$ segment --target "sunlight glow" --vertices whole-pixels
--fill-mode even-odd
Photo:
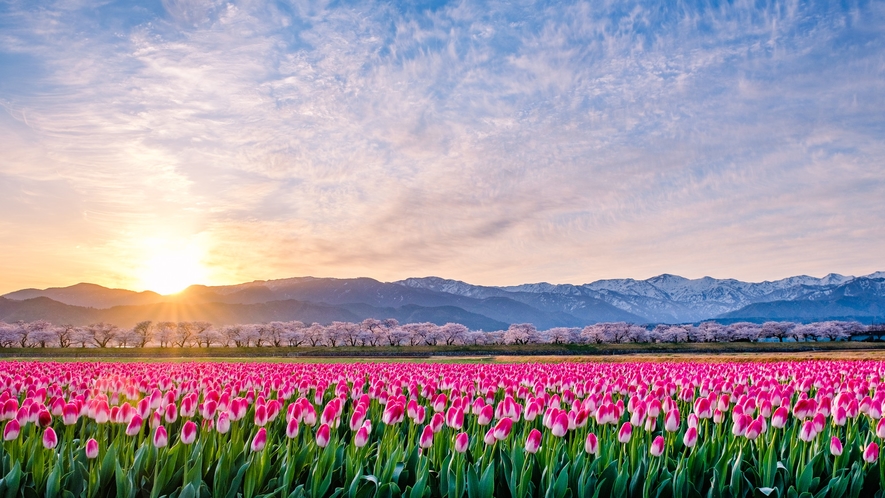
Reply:
[[[140,272],[139,279],[141,288],[154,291],[164,295],[177,293],[194,284],[204,283],[207,272],[201,261],[202,252],[192,247],[177,250],[164,248],[158,248],[149,255]]]

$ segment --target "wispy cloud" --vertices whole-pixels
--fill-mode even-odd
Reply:
[[[881,269],[885,213],[875,200],[885,195],[885,29],[885,7],[880,3],[778,3],[760,8],[755,4],[527,3],[469,1],[427,4],[164,0],[161,4],[87,2],[9,2],[0,7],[0,135],[9,146],[0,159],[2,252],[16,256],[2,267],[5,288],[87,281],[137,287],[131,268],[144,259],[148,238],[201,245],[215,283],[306,274],[395,278],[433,273],[492,285],[537,280],[580,282],[606,277],[644,277],[663,272],[759,279],[802,273],[863,273]]]

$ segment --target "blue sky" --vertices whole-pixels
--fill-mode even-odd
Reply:
[[[885,268],[885,3],[881,2],[294,2],[183,0],[146,2],[0,1],[0,252],[0,290],[89,282],[139,289],[162,286],[164,279],[215,284],[302,275],[395,279],[434,274],[484,284],[512,284],[534,281],[582,283],[602,278],[646,278],[663,272],[759,281],[797,274],[864,274]]]

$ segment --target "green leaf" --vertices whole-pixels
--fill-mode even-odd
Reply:
[[[467,468],[467,490],[468,498],[478,498],[480,495],[480,489],[479,480],[473,466],[472,465]]]
[[[482,492],[482,496],[489,497],[494,496],[494,464],[491,464],[486,468],[480,481],[480,488]]]
[[[196,494],[194,487],[190,482],[182,490],[178,497],[179,498],[195,498]]]
[[[57,496],[61,487],[61,479],[62,463],[61,459],[57,459],[52,471],[48,477],[46,485],[46,498],[53,498]]]
[[[568,474],[569,464],[566,464],[559,474],[553,486],[555,498],[564,498],[568,490]]]
[[[251,463],[247,461],[239,469],[233,480],[231,482],[226,498],[236,498],[245,475]]]
[[[741,473],[742,453],[743,452],[739,452],[736,458],[732,468],[731,476],[731,480],[729,486],[732,497],[738,497],[742,495],[740,495],[742,475]]]
[[[13,498],[17,496],[19,492],[19,487],[22,475],[20,462],[16,462],[12,469],[10,471],[2,480],[5,487],[5,498]]]

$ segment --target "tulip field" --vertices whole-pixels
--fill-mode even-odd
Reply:
[[[885,433],[885,363],[872,361],[810,361],[758,363],[666,363],[434,364],[88,363],[0,362],[0,421],[3,437],[0,465],[0,497],[325,497],[598,497],[773,496],[802,497],[881,496],[885,483],[885,460],[880,449]]]

